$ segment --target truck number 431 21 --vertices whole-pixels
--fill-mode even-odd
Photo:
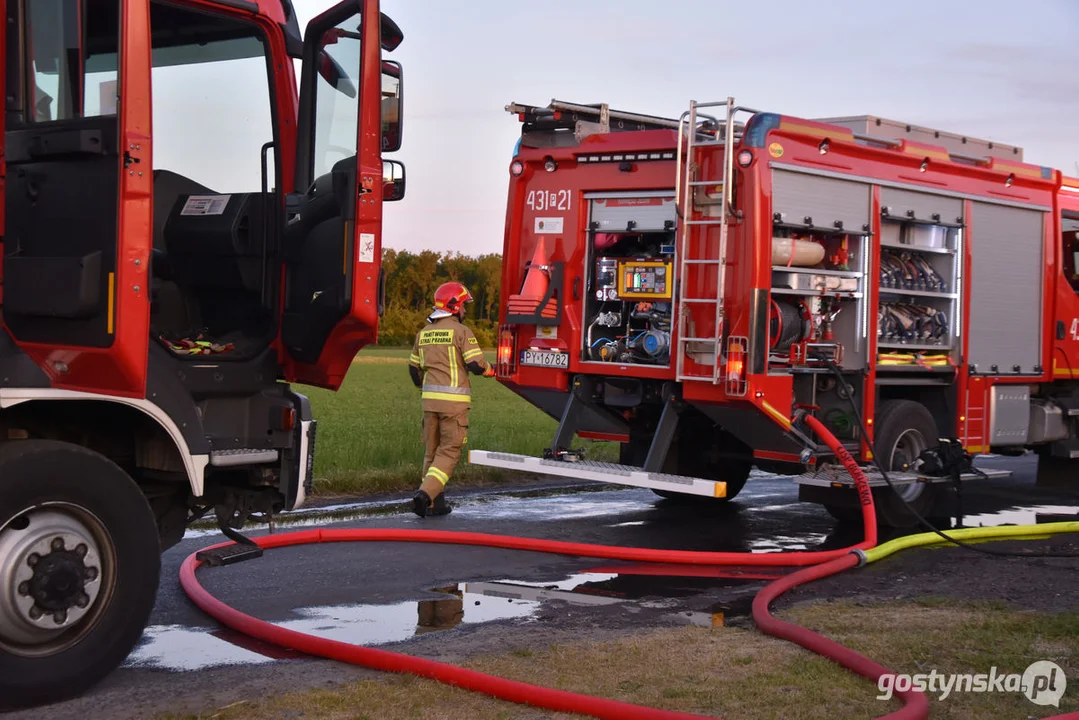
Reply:
[[[559,190],[529,190],[526,200],[527,207],[534,211],[545,211],[550,210],[569,211],[571,208],[571,200],[572,196],[570,191],[566,189]]]

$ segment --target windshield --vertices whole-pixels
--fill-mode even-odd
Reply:
[[[261,183],[260,152],[263,144],[274,139],[266,45],[257,26],[223,17],[151,2],[153,167],[177,173],[220,193],[259,189]],[[81,7],[58,0],[32,0],[27,4],[33,41],[32,63],[34,98],[33,121],[42,122],[117,114],[117,18],[99,0],[84,0]],[[80,52],[80,40],[74,20],[77,12],[86,18],[82,41],[82,74],[73,73],[67,58]],[[37,18],[53,18],[62,6],[72,18],[69,23],[37,22]]]

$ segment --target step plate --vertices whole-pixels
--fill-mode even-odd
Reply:
[[[844,469],[833,466],[829,466],[816,472],[794,476],[795,484],[823,487],[854,487],[853,478]],[[921,476],[913,473],[889,472],[888,476],[893,485],[900,487],[919,481],[933,483],[952,483],[949,477],[935,477]],[[887,487],[887,483],[879,471],[862,468],[871,487]],[[997,469],[983,469],[985,475],[996,480],[1012,476],[1012,471]],[[981,475],[973,473],[965,473],[960,477],[964,481],[983,479]]]
[[[230,467],[261,464],[276,462],[279,458],[279,451],[275,449],[235,449],[233,450],[219,450],[211,453],[210,464],[215,467]]]
[[[726,497],[726,483],[699,478],[661,473],[647,472],[638,467],[594,461],[563,461],[516,454],[478,450],[470,450],[468,459],[471,464],[502,468],[521,472],[551,475],[563,477],[717,498]]]

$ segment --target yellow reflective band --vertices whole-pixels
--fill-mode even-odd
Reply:
[[[446,400],[456,402],[470,402],[470,395],[465,395],[435,392],[421,392],[421,399],[438,400]]]
[[[463,354],[463,358],[467,361],[475,357],[479,357],[483,355],[483,349],[475,349],[469,350]]]
[[[420,364],[421,360],[420,356],[416,354],[410,354],[410,358],[409,359],[410,363],[415,364]]]
[[[451,386],[458,387],[458,376],[457,353],[455,348],[449,348],[448,355],[450,367],[450,382]]]
[[[422,390],[426,392],[434,392],[449,393],[465,395],[471,394],[468,388],[434,384],[429,384],[425,381],[422,386]]]
[[[432,329],[421,331],[419,339],[419,345],[450,345],[453,341],[453,330]]]
[[[436,478],[444,487],[448,482],[449,478],[447,474],[437,468],[432,466],[427,470],[426,476],[430,476]]]

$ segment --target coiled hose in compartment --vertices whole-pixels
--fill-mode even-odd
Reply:
[[[809,326],[808,313],[803,305],[772,299],[769,334],[772,350],[779,352],[785,352],[795,343],[809,336]]]

